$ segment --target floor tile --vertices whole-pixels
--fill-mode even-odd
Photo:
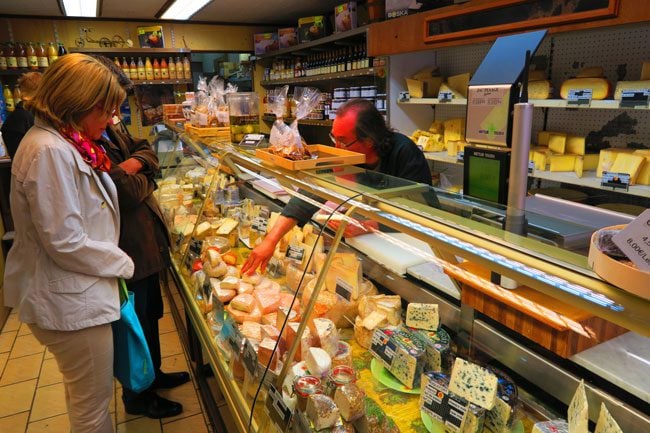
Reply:
[[[169,372],[190,371],[188,365],[187,361],[183,353],[174,355],[162,358],[161,367],[162,372]]]
[[[38,353],[42,354],[45,350],[45,347],[32,335],[24,335],[16,338],[15,342],[10,354],[10,359],[17,358]]]
[[[53,359],[54,359],[54,355],[47,349],[45,349],[45,353],[44,360]]]
[[[19,319],[18,318],[18,314],[10,314],[7,319],[2,329],[2,332],[13,331],[18,331],[20,327],[21,323]]]
[[[169,301],[167,297],[163,297],[163,313],[166,314],[171,312],[169,304]]]
[[[21,323],[20,328],[18,332],[18,336],[27,335],[33,334],[32,333],[31,328],[26,324],[25,323]]]
[[[176,421],[168,423],[163,423],[163,433],[184,433],[188,432],[197,433],[208,433],[208,429],[204,418],[202,414],[198,414],[187,418],[180,419]]]
[[[167,390],[158,390],[158,394],[165,398],[175,401],[183,405],[183,411],[179,416],[167,418],[162,420],[163,424],[182,418],[184,418],[198,414],[201,414],[202,410],[198,398],[196,391],[192,382],[191,381],[178,387]]]
[[[39,388],[37,388],[30,418],[30,422],[33,422],[58,415],[65,414],[67,410],[65,399],[64,383],[61,383]]]
[[[115,408],[115,413],[118,426],[123,423],[133,420],[138,419],[144,417],[141,415],[133,415],[126,413],[123,402],[122,403],[121,397],[122,393],[119,389],[115,394],[116,405]]]
[[[0,333],[0,353],[9,352],[11,351],[17,335],[17,331],[9,331]]]
[[[177,330],[176,329],[175,323],[173,319],[172,313],[167,313],[163,315],[163,316],[159,321],[159,331],[161,334],[173,331]]]
[[[43,354],[37,354],[33,355],[30,355],[19,358],[9,359],[0,378],[0,386],[26,381],[26,380],[38,378],[41,368],[43,358]]]
[[[67,413],[55,416],[41,420],[29,423],[28,428],[26,433],[57,433],[68,432],[70,429],[70,425],[68,415]]]
[[[25,432],[29,416],[29,411],[22,412],[12,415],[6,417],[0,418],[0,432]]]
[[[152,419],[144,417],[140,418],[123,423],[117,423],[117,433],[161,433],[162,431],[161,424],[159,420]],[[184,433],[190,432],[195,433],[200,433],[189,430],[185,430]]]
[[[49,359],[44,359],[42,363],[41,370],[39,378],[38,386],[41,387],[61,383],[63,379],[55,359],[51,358]]]
[[[160,336],[161,354],[162,358],[178,354],[182,354],[183,350],[178,334],[174,332],[170,333],[162,334]]]
[[[0,353],[0,375],[2,374],[7,361],[9,356],[9,352],[4,352],[6,353]]]
[[[37,380],[33,380],[0,387],[0,402],[3,402],[0,406],[0,417],[16,414],[30,409],[36,388]]]

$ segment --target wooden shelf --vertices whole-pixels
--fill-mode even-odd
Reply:
[[[109,54],[120,55],[153,55],[176,54],[189,54],[192,50],[184,48],[120,48],[108,47],[74,47],[67,50],[70,52],[74,52],[88,54],[101,54],[105,55]]]
[[[341,79],[374,76],[378,76],[384,72],[383,66],[378,68],[367,68],[335,73],[317,75],[306,77],[291,78],[261,81],[261,86],[273,86],[289,84],[325,82],[335,79]]]
[[[332,120],[324,119],[301,119],[299,122],[299,126],[304,125],[312,126],[316,126],[331,127],[333,122]],[[276,116],[267,114],[262,116],[262,120],[268,122],[273,122],[276,120]],[[296,118],[284,118],[285,123],[290,124]]]
[[[650,106],[620,107],[620,100],[593,100],[589,105],[570,105],[568,100],[558,99],[547,99],[545,100],[535,99],[529,101],[536,108],[552,108],[585,109],[612,109],[635,110],[649,110]],[[411,98],[409,101],[397,102],[401,105],[467,105],[467,99],[453,99],[447,102],[440,102],[438,98]]]
[[[369,26],[363,26],[345,32],[337,33],[315,40],[295,45],[291,47],[281,49],[267,54],[256,56],[256,58],[260,60],[269,59],[279,56],[286,55],[290,55],[295,52],[310,50],[310,49],[324,45],[333,45],[337,42],[344,39],[365,36]]]
[[[134,85],[161,85],[192,84],[192,80],[154,80],[150,81],[146,80],[130,80],[132,81]]]
[[[596,177],[596,172],[594,171],[584,172],[582,178],[578,178],[574,172],[555,172],[534,170],[533,174],[528,175],[531,177],[570,184],[588,187],[609,191],[615,191],[618,193],[650,198],[650,186],[644,185],[633,185],[629,187],[629,190],[618,188],[614,190],[613,188],[600,186],[601,178]]]

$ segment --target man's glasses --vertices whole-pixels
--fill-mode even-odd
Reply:
[[[338,145],[339,145],[344,148],[350,147],[358,141],[358,138],[348,143],[345,143],[330,133],[329,132],[329,136],[333,144]]]

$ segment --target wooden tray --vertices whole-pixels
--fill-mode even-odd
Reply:
[[[462,302],[558,355],[566,358],[626,332],[626,329],[525,286],[521,286],[514,290],[484,286],[473,280],[449,274],[462,281],[461,298]],[[473,263],[464,262],[460,267],[489,281],[489,270]]]
[[[318,154],[317,158],[306,160],[294,161],[274,154],[265,149],[256,149],[256,156],[261,159],[289,170],[300,170],[345,165],[353,165],[365,163],[365,155],[360,153],[348,151],[331,146],[319,145],[308,145],[307,148],[313,154]]]
[[[200,137],[226,137],[230,138],[230,127],[195,127],[189,123],[185,123],[185,131],[192,135]]]

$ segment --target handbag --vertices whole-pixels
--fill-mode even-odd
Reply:
[[[140,323],[134,308],[134,293],[128,291],[124,280],[119,278],[120,309],[121,315],[120,319],[112,323],[114,352],[114,375],[123,386],[137,393],[146,389],[153,383],[155,376],[151,355]]]

